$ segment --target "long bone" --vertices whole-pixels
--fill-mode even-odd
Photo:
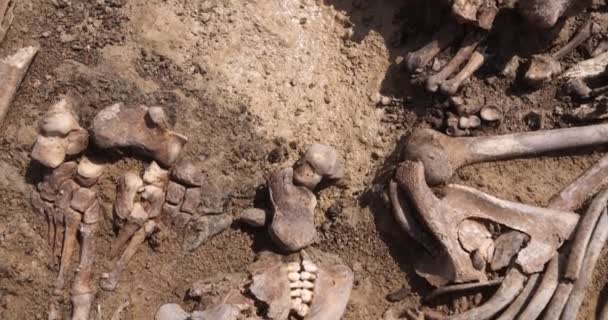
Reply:
[[[570,148],[598,145],[608,142],[608,124],[598,124],[598,125],[512,134],[496,136],[480,137],[450,137],[430,129],[419,129],[413,132],[408,141],[404,153],[404,159],[423,161],[427,182],[433,185],[441,184],[449,179],[455,170],[462,166],[470,164],[490,161],[510,159]]]
[[[588,20],[577,32],[573,38],[557,52],[551,55],[543,54],[532,56],[530,65],[524,77],[527,83],[533,86],[539,86],[549,81],[554,77],[562,72],[562,69],[559,60],[567,55],[589,38],[599,27],[590,20]]]
[[[496,320],[510,320],[514,319],[529,300],[530,296],[534,293],[534,290],[539,280],[540,276],[539,272],[530,276],[527,281],[525,286],[516,299],[511,303],[507,309],[506,308]]]
[[[18,89],[27,72],[32,61],[38,51],[38,46],[29,46],[18,50],[16,53],[3,59],[0,59],[0,79],[3,79],[0,83],[0,124],[2,123]],[[0,5],[2,4],[3,0],[0,0]],[[4,13],[1,10],[0,15]],[[0,41],[2,36],[0,32]]]
[[[431,92],[436,92],[441,84],[446,80],[464,63],[470,58],[473,52],[480,42],[485,38],[485,34],[476,31],[472,31],[467,34],[462,45],[452,59],[438,72],[429,77],[426,82],[426,89]]]
[[[408,194],[422,219],[444,248],[447,254],[445,264],[448,273],[444,280],[458,282],[477,281],[486,281],[485,273],[475,268],[472,263],[470,256],[460,245],[459,241],[458,226],[464,221],[469,219],[493,221],[527,234],[530,238],[528,245],[517,254],[516,263],[521,267],[523,272],[529,274],[542,271],[545,265],[553,256],[563,241],[569,238],[578,221],[578,215],[570,212],[540,208],[499,199],[471,188],[455,185],[447,186],[444,197],[439,200],[427,185],[424,176],[424,165],[420,162],[404,161],[396,172],[396,179],[400,186]]]
[[[406,214],[402,206],[398,191],[398,186],[395,181],[391,181],[389,185],[389,196],[393,210],[393,214],[397,222],[400,226],[411,238],[415,240],[424,247],[427,251],[432,252],[433,245],[430,242],[425,236],[421,227],[413,216]]]
[[[544,274],[539,286],[535,291],[534,295],[526,307],[520,315],[520,319],[536,319],[547,305],[556,289],[559,276],[559,268],[560,260],[559,256],[556,256],[548,263]]]
[[[461,71],[451,78],[443,82],[440,87],[441,92],[447,95],[451,96],[456,94],[464,81],[470,78],[484,63],[486,58],[485,54],[476,49],[471,55],[469,59]]]
[[[502,284],[490,300],[481,306],[470,310],[449,318],[451,320],[465,320],[472,319],[485,320],[491,318],[501,310],[509,305],[518,295],[523,290],[527,277],[516,268],[511,268]]]
[[[100,287],[106,291],[111,291],[115,289],[122,274],[127,267],[129,262],[136,252],[139,247],[143,244],[147,236],[153,233],[156,227],[156,223],[154,221],[150,220],[132,236],[125,250],[115,265],[114,269],[109,273],[103,273],[100,280]]]
[[[430,42],[423,47],[416,51],[408,54],[406,60],[406,65],[409,71],[414,72],[424,68],[433,58],[460,36],[463,31],[463,27],[460,25],[452,22],[443,25]]]

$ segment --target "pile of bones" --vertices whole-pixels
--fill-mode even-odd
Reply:
[[[111,272],[101,274],[100,289],[111,291],[117,287],[121,276],[139,247],[165,223],[181,228],[195,223],[198,233],[196,239],[186,249],[194,249],[211,237],[230,227],[234,217],[222,212],[222,206],[206,200],[210,195],[218,199],[195,160],[179,155],[188,138],[172,130],[162,107],[112,105],[103,109],[93,118],[90,132],[79,125],[79,100],[70,93],[49,108],[38,123],[38,135],[31,154],[32,159],[43,167],[43,176],[32,195],[32,206],[48,220],[48,241],[60,262],[49,309],[49,319],[63,319],[62,302],[73,253],[80,240],[80,259],[71,290],[72,319],[89,320],[96,289],[93,277],[96,257],[95,242],[99,222],[104,216],[96,186],[107,164],[91,156],[83,156],[90,142],[99,150],[129,150],[150,159],[143,172],[125,172],[118,180],[112,214],[114,225],[121,227],[109,253],[110,258],[118,257]],[[173,319],[182,313],[184,319],[263,319],[287,319],[291,317],[325,320],[340,319],[345,311],[353,283],[353,272],[335,256],[311,248],[304,251],[315,239],[314,211],[317,201],[313,191],[322,180],[330,182],[342,178],[342,166],[334,149],[327,145],[313,144],[295,165],[272,174],[268,182],[272,210],[252,208],[241,213],[237,220],[254,227],[266,227],[271,238],[284,254],[263,252],[254,264],[241,274],[203,281],[194,285],[189,295],[202,301],[191,316],[176,305],[165,305],[158,311],[157,319]]]

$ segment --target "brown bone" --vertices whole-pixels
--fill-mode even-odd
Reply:
[[[482,66],[485,61],[485,56],[482,52],[478,51],[474,51],[471,55],[468,61],[465,65],[462,70],[453,77],[448,80],[444,81],[440,86],[441,92],[447,95],[455,95],[458,91],[464,81],[468,79]]]
[[[485,37],[485,35],[479,32],[471,31],[467,33],[462,45],[453,58],[437,73],[430,76],[426,82],[426,89],[431,92],[436,92],[441,84],[449,77],[464,63],[469,60],[473,52],[478,45]]]
[[[444,24],[439,31],[434,35],[432,41],[420,49],[407,55],[406,61],[406,65],[409,71],[414,72],[424,68],[436,55],[449,45],[457,38],[458,38],[463,31],[463,27],[460,25],[452,22]]]
[[[0,59],[0,79],[2,79],[0,83],[0,124],[2,123],[7,113],[15,95],[22,81],[26,74],[33,59],[38,51],[38,46],[28,46],[20,49],[14,54],[3,59]],[[0,10],[0,18],[4,12]],[[4,1],[6,0],[0,0],[0,6]],[[0,37],[3,36],[0,32]]]
[[[591,4],[591,0],[561,0],[557,1],[537,0],[520,0],[518,6],[520,14],[532,24],[540,28],[549,28],[555,25],[559,18],[567,14],[576,12],[582,8]]]
[[[518,314],[528,301],[530,297],[530,295],[534,293],[534,289],[538,283],[540,277],[540,273],[535,273],[529,277],[527,282],[524,288],[519,295],[511,304],[506,310],[501,313],[497,320],[510,320],[515,319]]]
[[[80,263],[78,267],[78,271],[73,284],[71,292],[71,298],[73,306],[73,311],[72,320],[88,320],[92,302],[94,298],[95,286],[92,284],[96,252],[95,251],[95,243],[97,224],[81,224],[80,229],[81,240],[80,259]]]
[[[608,124],[600,124],[598,125],[559,129],[485,137],[461,137],[455,138],[447,136],[430,129],[419,129],[413,132],[407,143],[404,155],[405,159],[423,161],[427,182],[432,185],[440,184],[448,180],[456,169],[462,166],[475,163],[516,158],[564,149],[597,145],[608,142]]]
[[[578,215],[570,212],[540,208],[499,199],[471,188],[455,185],[449,185],[445,191],[445,195],[442,199],[438,199],[427,185],[424,176],[424,168],[421,162],[404,161],[397,171],[396,177],[400,186],[408,194],[422,219],[432,233],[438,238],[448,255],[445,269],[449,270],[445,277],[447,281],[462,282],[487,279],[485,273],[474,268],[469,255],[458,243],[458,225],[467,219],[492,221],[527,234],[530,238],[528,245],[517,254],[516,262],[526,274],[542,271],[545,265],[553,256],[563,241],[569,238],[578,221]]]

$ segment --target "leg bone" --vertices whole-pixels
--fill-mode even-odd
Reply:
[[[72,320],[88,320],[91,306],[94,296],[95,289],[92,283],[93,279],[94,266],[96,253],[95,250],[95,242],[97,223],[93,224],[82,224],[80,228],[81,239],[80,262],[77,274],[74,281],[71,292],[71,298],[73,306],[73,311]]]
[[[432,41],[420,49],[409,54],[406,59],[406,64],[409,71],[414,72],[424,68],[432,59],[455,40],[461,34],[463,30],[461,25],[453,23],[448,23],[441,27],[441,28],[433,37]]]
[[[550,130],[485,137],[450,137],[429,129],[421,129],[416,131],[409,137],[404,154],[405,159],[423,161],[427,180],[433,186],[447,181],[456,169],[465,165],[476,163],[499,160],[510,159],[547,152],[572,148],[598,145],[608,142],[608,124]]]
[[[476,72],[483,64],[485,60],[485,55],[478,51],[474,51],[466,64],[461,71],[452,78],[443,82],[440,87],[442,93],[449,95],[455,95],[464,81],[470,78],[474,72]]]
[[[17,91],[21,83],[27,72],[30,65],[38,50],[38,47],[31,46],[22,48],[13,55],[0,60],[0,78],[2,81],[0,84],[0,124],[3,121]],[[0,0],[0,5],[7,1]],[[0,11],[0,15],[4,15],[4,12]],[[0,34],[0,41],[3,36],[3,34]]]

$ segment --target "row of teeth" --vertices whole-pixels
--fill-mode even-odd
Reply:
[[[318,268],[315,264],[308,260],[303,260],[301,264],[297,262],[289,263],[287,267],[290,290],[291,304],[291,309],[299,316],[303,318],[309,313],[310,305],[313,297],[314,283],[316,279],[316,275]]]

